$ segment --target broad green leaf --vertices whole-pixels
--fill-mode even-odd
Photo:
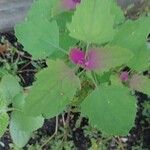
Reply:
[[[56,21],[54,21],[50,22],[49,20],[51,19],[52,15],[52,9],[54,5],[56,0],[50,0],[52,1],[46,0],[38,0],[34,2],[31,8],[28,13],[27,17],[24,22],[20,23],[21,24],[16,25],[15,30],[16,35],[19,41],[23,44],[24,48],[32,54],[35,59],[44,58],[52,54],[59,46],[59,29],[57,25]]]
[[[83,0],[77,8],[72,18],[72,22],[69,24],[67,26],[70,32],[70,36],[79,40],[83,40],[84,42],[91,43],[95,43],[100,44],[105,43],[113,39],[114,32],[115,32],[113,28],[114,22],[114,16],[115,15],[111,14],[111,1],[109,0]]]
[[[17,130],[19,130],[31,133],[36,130],[42,127],[42,126],[44,122],[44,120],[42,116],[36,117],[31,116],[27,115],[23,114],[25,113],[16,112],[18,111],[14,112],[13,112],[11,116],[11,120],[13,120],[13,121],[17,127],[15,127],[19,129]]]
[[[44,122],[44,118],[42,116],[34,117],[29,115],[25,115],[22,111],[22,107],[24,106],[25,100],[25,95],[22,93],[21,93],[17,95],[14,100],[13,106],[16,110],[12,112],[11,116],[10,125],[10,133],[14,143],[19,147],[23,147],[27,143],[31,136],[32,132],[38,129],[42,126]]]
[[[25,49],[26,50],[32,54],[33,58],[37,59],[42,58],[44,58],[50,56],[59,46],[59,29],[57,25],[56,21],[49,22],[48,20],[39,17],[39,18],[32,20],[26,20],[20,24],[18,24],[15,28],[15,33],[20,43],[22,43]]]
[[[131,79],[130,80],[130,85],[131,89],[144,93],[150,95],[150,79],[147,78],[147,77],[140,75],[133,75]]]
[[[133,56],[132,52],[131,52],[127,49],[115,46],[109,47],[108,45],[107,47],[101,48],[94,48],[88,51],[87,55],[89,56],[88,64],[87,69],[90,69],[97,72],[97,73],[101,73],[105,71],[109,71],[109,69],[123,65],[128,63],[128,62]]]
[[[20,148],[26,145],[31,136],[31,132],[23,131],[18,128],[18,125],[16,121],[12,119],[10,121],[10,134],[14,144],[18,147],[20,147]]]
[[[134,54],[134,56],[132,60],[128,63],[129,67],[131,67],[136,70],[139,71],[141,71],[147,68],[148,67],[148,63],[150,54],[150,50],[148,50],[147,43],[146,44],[148,34],[150,33],[150,17],[143,17],[135,21],[128,20],[118,28],[118,31],[115,36],[112,42],[112,44],[116,44],[117,45],[131,50]]]
[[[29,11],[27,17],[32,20],[32,19],[39,18],[39,17],[43,18],[43,17],[49,20],[51,20],[49,19],[53,16],[52,11],[53,8],[55,3],[56,3],[57,0],[37,0],[35,1],[34,1],[32,5],[30,10]]]
[[[29,115],[25,115],[22,111],[21,113],[23,106],[24,108],[25,100],[25,96],[26,98],[25,94],[21,93],[17,95],[14,100],[13,107],[17,109],[18,109],[18,111],[14,111],[12,114],[11,119],[12,117],[14,121],[17,121],[15,122],[19,124],[17,125],[19,129],[24,130],[22,131],[32,132],[36,130],[42,126],[44,122],[44,118],[42,116],[34,117],[31,115],[33,114]]]
[[[129,131],[134,125],[135,118],[136,114],[136,101],[135,97],[131,96],[128,88],[122,86],[118,86],[110,85],[112,86],[102,87],[98,88],[100,89],[95,89],[83,102],[81,105],[81,110],[82,114],[87,115],[91,124],[101,130],[104,135],[127,135]]]
[[[9,121],[9,117],[5,110],[6,110],[6,106],[4,102],[4,100],[3,102],[0,98],[0,139],[2,135],[3,135],[7,128]]]
[[[122,9],[121,11],[121,7],[117,4],[117,0],[110,0],[111,2],[111,13],[114,14],[114,21],[115,25],[117,25],[123,23],[125,20],[124,14]]]
[[[28,114],[32,114],[33,116],[37,116],[41,114],[42,114],[47,117],[53,117],[61,112],[65,109],[66,105],[70,103],[74,96],[78,88],[80,88],[80,82],[79,78],[75,76],[74,72],[69,67],[65,65],[63,61],[58,60],[54,61],[50,60],[48,62],[48,68],[47,68],[40,72],[37,76],[37,80],[34,84],[26,99],[26,103],[24,108],[24,112]]]
[[[8,74],[8,75],[3,76],[3,77],[0,83],[0,95],[2,99],[6,100],[7,104],[11,103],[12,102],[14,97],[22,90],[21,86],[19,84],[18,78],[14,76]]]

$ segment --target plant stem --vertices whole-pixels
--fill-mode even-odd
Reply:
[[[37,70],[30,69],[26,69],[26,70],[17,71],[17,73],[30,72],[35,72],[36,74]]]
[[[90,45],[88,42],[86,48],[85,59],[87,57],[87,53]]]
[[[21,113],[21,110],[16,108],[8,108],[0,110],[0,114],[5,112],[6,114],[6,112],[15,111],[20,111]]]
[[[98,85],[96,79],[96,77],[94,73],[92,75],[92,71],[91,74],[92,80],[96,88],[97,89],[98,89]]]

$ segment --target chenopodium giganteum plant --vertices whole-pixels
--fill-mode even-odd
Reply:
[[[3,108],[8,104],[12,103],[14,108],[22,110],[18,112],[17,110],[12,111],[10,123],[10,132],[13,140],[16,145],[21,147],[25,145],[33,132],[42,126],[44,118],[50,118],[56,116],[65,110],[67,111],[73,106],[80,107],[81,115],[89,117],[89,124],[98,129],[105,135],[113,136],[122,135],[127,135],[134,124],[137,108],[136,99],[132,91],[136,90],[144,93],[150,95],[150,81],[147,77],[142,75],[142,71],[149,69],[149,51],[146,40],[150,30],[150,16],[143,16],[134,21],[125,18],[122,10],[117,4],[115,0],[36,0],[29,11],[26,19],[15,27],[15,33],[19,41],[30,54],[32,54],[33,59],[46,59],[47,67],[36,74],[36,79],[29,93],[25,95],[19,86],[15,78],[10,75],[4,76],[1,81],[1,88],[5,89],[6,94],[9,89],[9,98],[6,96],[1,103],[0,107]],[[0,126],[3,130],[0,133],[3,133],[8,123],[8,115],[3,112],[0,117],[0,121],[5,122]],[[5,83],[8,79],[18,87],[17,90],[8,88]],[[130,71],[127,70],[123,71],[126,66],[130,67]]]

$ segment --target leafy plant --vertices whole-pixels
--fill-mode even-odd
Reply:
[[[10,132],[14,143],[19,147],[23,147],[28,141],[31,136],[32,132],[41,127],[45,118],[50,118],[58,115],[64,111],[72,111],[72,105],[81,110],[81,115],[89,117],[89,123],[99,129],[105,135],[110,136],[127,135],[132,127],[133,127],[137,110],[136,99],[132,91],[136,90],[150,95],[149,87],[150,83],[149,79],[140,73],[149,67],[149,50],[146,43],[147,37],[150,32],[150,16],[143,16],[136,20],[129,20],[124,17],[123,12],[117,4],[115,0],[84,0],[73,2],[73,0],[68,1],[62,0],[36,0],[33,4],[25,20],[15,27],[15,32],[19,42],[23,44],[25,50],[32,54],[33,59],[46,59],[47,67],[37,73],[35,81],[29,93],[25,94],[23,90],[18,83],[18,79],[11,75],[3,76],[0,83],[1,99],[3,100],[0,104],[0,121],[2,124],[0,135],[3,134],[8,124],[8,116],[6,112],[2,112],[3,108],[8,104],[12,103],[13,108],[10,120]],[[130,72],[125,72],[121,71],[127,66],[130,67]],[[94,85],[89,89],[88,85],[83,86],[84,82]]]

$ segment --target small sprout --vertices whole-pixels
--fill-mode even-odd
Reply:
[[[76,8],[76,6],[82,1],[80,0],[62,0],[62,7],[63,7],[68,10],[72,10]]]
[[[124,81],[122,82],[127,82],[129,79],[129,73],[126,71],[122,71],[124,72],[121,72],[120,76],[120,80]]]

